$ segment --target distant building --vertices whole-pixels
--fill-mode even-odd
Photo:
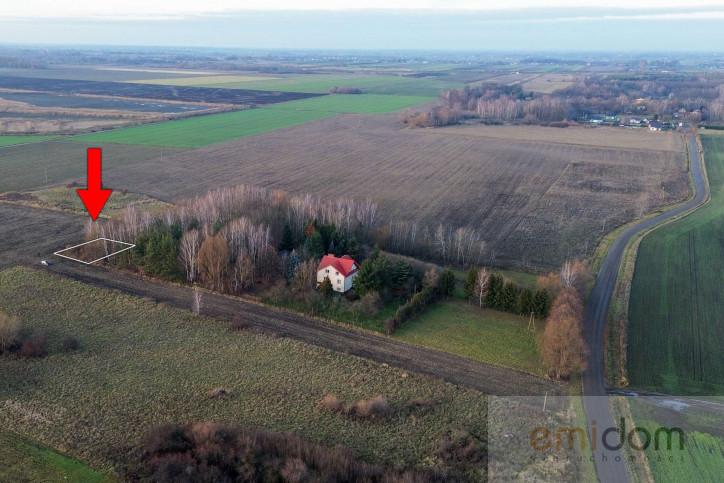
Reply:
[[[589,123],[592,124],[600,124],[604,122],[604,118],[601,116],[591,116],[589,119]]]
[[[352,288],[352,281],[357,275],[358,269],[358,265],[348,254],[341,257],[337,257],[328,254],[323,257],[317,268],[317,280],[318,284],[324,281],[325,277],[329,277],[333,287],[334,291],[343,293]]]
[[[663,127],[663,125],[661,122],[655,121],[651,121],[649,124],[649,130],[654,131],[661,131]]]

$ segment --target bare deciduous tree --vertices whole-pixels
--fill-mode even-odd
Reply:
[[[179,248],[179,256],[182,264],[183,264],[187,279],[190,283],[196,280],[198,256],[200,245],[200,235],[198,230],[194,229],[186,232],[182,237]]]
[[[473,292],[475,298],[477,299],[479,307],[483,307],[488,288],[488,284],[490,277],[490,273],[487,268],[483,268],[478,271]]]
[[[209,288],[213,290],[222,291],[224,287],[224,283],[230,259],[228,244],[224,236],[220,233],[212,237],[207,237],[201,245],[198,254],[198,270],[199,276],[203,283]]]
[[[202,291],[198,287],[194,287],[193,295],[192,310],[195,315],[200,315],[203,305],[202,295]]]
[[[565,287],[573,287],[576,283],[576,274],[573,269],[573,265],[570,261],[566,261],[561,268],[559,273],[562,286]]]
[[[587,351],[582,333],[581,322],[583,315],[583,306],[578,293],[574,287],[568,286],[563,288],[553,302],[548,318],[542,341],[543,345],[542,352],[544,362],[550,375],[556,378],[568,378],[572,373],[585,369],[585,355]]]

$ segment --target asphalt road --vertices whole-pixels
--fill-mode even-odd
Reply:
[[[604,344],[608,310],[618,274],[625,248],[638,233],[701,205],[708,199],[708,185],[705,180],[697,145],[694,138],[689,138],[690,168],[696,194],[692,200],[671,210],[627,228],[613,241],[603,262],[588,300],[584,328],[584,337],[590,350],[587,369],[582,376],[584,407],[589,426],[595,420],[599,436],[602,428],[615,427],[608,402],[604,371]],[[620,451],[609,451],[599,444],[594,454],[599,480],[603,482],[624,482],[629,480],[624,460],[616,461],[616,457],[622,456]],[[615,443],[612,436],[610,443]]]

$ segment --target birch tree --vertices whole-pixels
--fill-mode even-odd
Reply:
[[[197,271],[198,255],[200,244],[200,235],[198,230],[194,229],[184,233],[179,246],[179,254],[180,260],[185,270],[187,281],[192,282],[196,280]]]

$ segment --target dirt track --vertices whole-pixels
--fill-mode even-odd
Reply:
[[[463,358],[449,354],[400,342],[381,336],[307,318],[302,316],[247,302],[240,299],[211,294],[204,294],[204,314],[227,319],[240,313],[251,325],[314,345],[434,376],[451,383],[475,389],[487,394],[504,395],[521,395],[564,394],[565,386],[528,374]],[[85,266],[69,261],[54,259],[54,265],[48,270],[82,282],[120,291],[141,297],[149,297],[172,306],[187,309],[191,306],[192,292],[189,288],[147,279],[131,274],[96,266]]]
[[[553,395],[566,393],[566,386],[528,374],[393,340],[383,336],[337,325],[325,323],[298,315],[247,302],[240,299],[211,294],[204,294],[204,314],[227,319],[240,313],[251,325],[314,345],[370,359],[417,372],[431,375],[452,383],[495,395]],[[86,283],[143,297],[184,309],[191,308],[192,292],[186,287],[148,279],[132,274],[97,266],[88,266],[51,255],[54,251],[80,242],[82,224],[85,217],[62,212],[30,208],[0,202],[0,270],[21,264],[40,268],[39,261],[45,258],[52,260],[54,265],[42,269]]]

